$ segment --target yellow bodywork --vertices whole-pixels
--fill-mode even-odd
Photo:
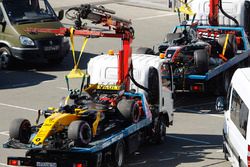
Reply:
[[[75,120],[78,120],[79,118],[80,117],[75,114],[63,113],[55,113],[53,114],[47,118],[45,120],[42,126],[39,130],[35,137],[33,138],[32,143],[36,145],[44,144],[44,142],[46,139],[48,137],[54,133],[55,133],[59,132],[63,130],[65,126],[69,126],[70,123]]]

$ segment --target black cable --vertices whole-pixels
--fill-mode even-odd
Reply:
[[[141,85],[134,79],[133,72],[133,65],[131,60],[131,64],[129,72],[130,70],[130,72],[129,76],[132,82],[139,88],[147,92],[148,93],[151,91],[147,88]]]
[[[235,23],[238,28],[239,24],[238,21],[233,17],[226,13],[222,7],[222,2],[223,1],[219,0],[219,5],[218,6],[222,13],[228,18],[235,22]]]

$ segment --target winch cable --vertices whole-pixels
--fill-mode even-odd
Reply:
[[[139,88],[147,92],[148,93],[151,91],[147,88],[138,83],[135,79],[133,75],[133,64],[131,60],[130,71],[129,69],[130,73],[129,76],[132,82]]]
[[[218,6],[220,10],[222,13],[223,14],[228,18],[235,22],[236,26],[238,27],[239,26],[239,22],[236,20],[238,19],[236,19],[225,12],[222,6],[222,2],[223,1],[219,0],[219,5]]]

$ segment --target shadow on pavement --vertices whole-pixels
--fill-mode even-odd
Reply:
[[[139,151],[134,154],[129,156],[128,158],[126,167],[130,167],[134,166],[139,167],[174,167],[183,163],[186,164],[191,163],[195,163],[203,161],[206,159],[212,160],[205,163],[204,166],[220,166],[220,163],[224,163],[226,161],[223,157],[219,158],[214,156],[210,156],[211,153],[216,151],[222,149],[222,135],[201,135],[197,134],[193,135],[187,134],[170,134],[166,138],[165,144],[156,145],[152,145],[142,146]],[[195,141],[189,141],[188,139],[191,139]],[[196,141],[198,142],[193,142]]]
[[[47,81],[56,79],[57,77],[54,75],[49,74],[49,72],[66,71],[70,71],[74,66],[73,59],[71,54],[70,54],[65,57],[65,58],[61,64],[53,65],[49,64],[46,62],[38,62],[34,63],[22,62],[17,62],[15,67],[11,70],[0,70],[0,89],[10,89],[15,88],[26,87],[36,85],[44,81]],[[80,62],[79,67],[79,68],[83,69],[87,69],[87,64],[90,59],[96,56],[95,54],[88,53],[84,53]],[[76,55],[79,55],[79,52],[76,52]],[[65,72],[66,75],[69,72]]]
[[[71,70],[74,66],[74,62],[73,60],[72,53],[70,50],[70,52],[64,59],[61,63],[62,64],[50,64],[45,61],[35,62],[24,62],[18,63],[18,65],[13,69],[16,70],[20,71],[27,70],[32,70],[48,72],[51,71],[67,71]],[[87,64],[90,59],[96,56],[96,54],[93,54],[84,52],[80,61],[79,68],[84,69],[88,68],[87,67]],[[77,51],[75,52],[76,56],[77,56],[81,53]]]
[[[47,81],[52,80],[56,78],[55,76],[41,73],[39,73],[35,71],[0,71],[0,90],[3,89],[12,89],[16,88],[25,87],[36,85],[44,81]]]

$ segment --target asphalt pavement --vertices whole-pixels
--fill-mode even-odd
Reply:
[[[214,106],[215,97],[200,95],[187,95],[183,96],[179,96],[176,103],[177,108],[174,119],[174,125],[167,129],[166,143],[159,145],[149,145],[143,146],[134,154],[130,155],[127,159],[127,166],[148,167],[187,167],[191,166],[200,167],[229,167],[230,165],[224,158],[222,151],[222,135],[223,113],[217,113],[213,110]],[[8,140],[8,131],[10,123],[13,119],[22,117],[30,120],[33,124],[37,118],[37,109],[45,109],[51,106],[58,106],[62,97],[67,95],[66,84],[63,77],[73,68],[73,61],[70,53],[61,65],[51,67],[47,63],[26,64],[22,63],[13,70],[9,71],[0,71],[0,94],[0,146]],[[174,25],[178,23],[177,15],[171,12],[140,7],[120,3],[106,2],[105,7],[115,10],[119,16],[132,20],[135,31],[135,39],[133,43],[133,48],[141,46],[152,47],[156,44],[162,41],[166,33],[172,30]],[[120,41],[111,39],[93,39],[88,42],[80,67],[85,69],[89,59],[101,53],[106,53],[109,49],[113,49],[117,52],[121,46]],[[6,167],[6,160],[7,156],[25,156],[24,150],[4,149],[0,147],[0,166]],[[79,52],[82,42],[82,38],[76,38],[76,48]],[[62,20],[65,25],[69,26],[73,23],[67,20]],[[66,0],[55,3],[66,5]],[[59,8],[60,6],[54,6]]]

